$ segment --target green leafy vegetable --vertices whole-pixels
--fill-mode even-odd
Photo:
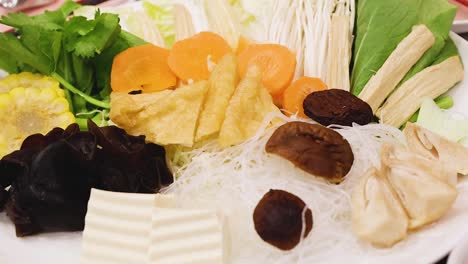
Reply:
[[[352,80],[352,93],[359,94],[369,80],[379,69],[383,64],[402,39],[408,35],[414,25],[425,24],[432,32],[436,39],[435,43],[413,67],[405,77],[403,81],[407,80],[415,74],[428,66],[433,64],[436,58],[443,48],[447,39],[456,11],[456,7],[443,0],[388,0],[384,1],[366,0],[359,0],[357,10],[357,27],[355,44],[354,44]]]
[[[1,60],[0,61],[0,69],[2,69],[10,73],[17,73],[19,72],[18,65],[17,61],[15,57],[10,55],[10,53],[1,48],[1,44],[0,47],[0,58],[4,58]]]
[[[435,60],[438,56],[444,47],[446,42],[455,17],[457,9],[455,6],[443,0],[423,0],[420,5],[420,8],[418,14],[417,24],[424,24],[431,30],[435,37],[435,43],[412,68],[401,82],[406,81],[417,73],[429,66],[434,64]]]
[[[22,13],[10,13],[6,15],[1,18],[1,23],[15,28],[21,28],[27,25],[39,25],[43,28],[47,30],[57,30],[63,28],[63,25],[70,14],[80,6],[80,5],[72,1],[67,1],[62,5],[60,9],[51,12],[46,10],[45,13],[36,16],[30,17]]]
[[[418,124],[440,135],[445,137],[450,140],[458,142],[467,138],[468,136],[468,120],[464,119],[458,119],[454,116],[442,110],[429,97],[423,101],[417,121],[417,125]]]
[[[458,55],[459,55],[458,49],[455,44],[453,40],[450,38],[448,38],[445,43],[444,47],[440,53],[432,64],[433,65],[439,64],[440,63],[453,56]]]
[[[173,9],[173,5],[172,1],[166,0],[155,0],[151,2],[145,1],[143,3],[143,7],[147,14],[156,21],[156,24],[164,40],[166,47],[172,47],[175,41],[175,33],[174,18],[172,10]]]
[[[441,63],[447,59],[454,56],[459,55],[458,50],[455,44],[451,38],[449,37],[446,41],[444,47],[437,57],[433,63],[433,65],[435,65]],[[453,106],[454,102],[452,97],[450,96],[442,95],[434,100],[438,107],[442,109],[449,109]],[[417,121],[418,119],[420,110],[418,110],[408,121],[413,123]]]
[[[437,57],[433,63],[433,65],[435,65],[440,63],[451,57],[459,54],[456,46],[454,42],[451,38],[448,38],[445,43],[444,47]],[[435,99],[435,102],[439,108],[444,109],[449,109],[453,106],[454,102],[452,97],[450,96],[439,96],[441,97]],[[413,122],[413,123],[417,121],[419,116],[419,109],[409,120],[409,122]]]
[[[94,20],[89,21],[82,17],[74,17],[67,23],[64,32],[68,35],[64,35],[67,40],[66,45],[67,51],[73,52],[78,56],[87,58],[91,58],[100,53],[110,45],[116,38],[120,31],[119,19],[117,15],[111,14],[102,14],[98,11],[95,16]],[[73,23],[76,19],[79,22]]]
[[[450,96],[440,96],[440,97],[435,99],[435,102],[437,106],[441,109],[449,109],[453,107],[454,103],[453,98]],[[419,109],[417,112],[413,114],[413,115],[408,121],[413,123],[417,121],[419,117],[420,111]]]
[[[12,13],[0,18],[0,23],[15,27],[16,33],[0,33],[0,68],[10,73],[25,71],[39,72],[45,75],[50,75],[59,81],[66,90],[66,96],[74,113],[93,113],[97,116],[104,109],[109,108],[110,82],[110,75],[113,58],[119,53],[130,47],[144,44],[145,42],[129,33],[121,30],[118,15],[96,12],[93,19],[77,16],[67,20],[71,13],[81,5],[68,0],[61,8],[56,11],[45,13],[37,16],[29,17],[20,13]],[[94,116],[87,116],[88,119]]]
[[[122,28],[143,39],[148,42],[156,45],[165,47],[165,43],[160,33],[157,24],[160,22],[152,18],[140,2],[136,2],[119,6],[108,6],[104,7],[88,6],[84,6],[74,11],[75,15],[83,16],[89,19],[93,18],[96,11],[99,10],[104,13],[110,13],[119,15]]]

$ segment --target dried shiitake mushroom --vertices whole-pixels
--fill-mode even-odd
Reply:
[[[303,227],[305,227],[303,238],[307,237],[311,230],[313,225],[312,211],[308,208],[302,199],[291,193],[281,190],[269,190],[259,202],[254,211],[253,217],[255,228],[260,237],[266,242],[282,250],[291,250],[300,242]],[[305,225],[303,223],[303,218],[305,221]]]
[[[327,126],[333,124],[346,126],[350,126],[354,123],[365,125],[373,121],[373,113],[371,107],[364,101],[347,91],[339,89],[330,89],[328,90],[313,92],[306,97],[303,103],[304,113],[309,117],[321,124]]]
[[[287,123],[281,126],[276,130],[268,141],[265,148],[268,153],[276,154],[290,161],[303,170],[314,175],[324,178],[333,183],[340,183],[347,174],[351,168],[354,160],[354,156],[348,141],[335,131],[317,124],[311,124],[297,121]]]

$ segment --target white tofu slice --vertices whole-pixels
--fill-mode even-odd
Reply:
[[[218,264],[225,263],[223,259],[226,259],[227,246],[224,242],[223,229],[223,224],[219,216],[215,211],[205,210],[195,210],[155,208],[153,215],[152,222],[151,242],[149,250],[149,257],[152,264],[175,264]]]
[[[175,207],[175,202],[172,196],[168,196],[157,194],[142,194],[110,192],[96,189],[92,189],[85,221],[85,229],[83,233],[81,258],[79,263],[86,264],[119,264],[148,263],[148,257],[147,253],[149,246],[150,238],[152,213],[155,206],[164,207]]]

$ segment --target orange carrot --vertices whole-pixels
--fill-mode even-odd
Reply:
[[[296,64],[296,59],[294,53],[290,51],[287,47],[276,44],[252,44],[244,49],[239,56],[239,62],[238,67],[240,76],[243,78],[249,65],[252,64],[256,64],[261,70],[263,75],[262,80],[263,85],[268,89],[272,96],[282,93],[292,80],[294,75]]]
[[[274,103],[277,107],[281,108],[283,104],[283,93],[278,94],[274,95],[272,97]]]
[[[168,57],[168,64],[172,71],[181,79],[186,82],[190,79],[194,81],[207,80],[209,77],[210,73],[208,69],[208,60],[217,63],[223,56],[232,51],[228,43],[220,36],[211,32],[201,32],[201,33],[175,43]]]
[[[167,64],[167,59],[169,55],[169,50],[150,44],[143,45],[130,48],[120,53],[114,58],[111,73],[111,87],[113,91],[128,92],[140,90],[144,93],[155,92],[176,86],[177,81],[176,77]]]
[[[292,114],[298,113],[298,117],[308,118],[304,113],[303,104],[304,99],[312,92],[324,90],[328,89],[327,85],[319,78],[301,77],[295,81],[284,91],[283,96],[283,108],[288,116]]]
[[[239,55],[243,51],[249,46],[254,43],[252,41],[242,35],[241,35],[239,39],[238,44],[236,51],[236,55]]]

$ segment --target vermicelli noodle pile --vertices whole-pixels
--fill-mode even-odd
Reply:
[[[379,153],[382,143],[386,142],[404,145],[404,137],[401,131],[395,128],[380,124],[373,124],[365,126],[345,127],[336,130],[348,140],[353,150],[355,160],[352,168],[342,184],[336,185],[302,171],[283,158],[264,152],[265,145],[274,130],[285,122],[296,120],[278,114],[265,121],[267,125],[272,118],[282,119],[272,127],[263,126],[254,138],[243,144],[222,150],[218,149],[215,141],[206,143],[202,147],[181,153],[179,158],[190,161],[183,165],[174,167],[177,179],[165,192],[176,194],[182,207],[219,209],[226,215],[230,226],[232,242],[232,263],[275,263],[279,264],[302,263],[349,263],[362,262],[376,263],[374,257],[387,256],[390,264],[393,258],[412,253],[404,250],[409,244],[414,252],[414,240],[427,240],[427,238],[414,235],[390,249],[378,249],[358,240],[351,230],[351,218],[350,197],[355,184],[370,166],[379,166]],[[253,211],[259,200],[270,189],[281,189],[297,195],[311,208],[313,215],[313,227],[311,232],[297,247],[290,251],[282,251],[262,241],[254,229],[252,217]],[[377,261],[382,264],[383,258]],[[421,251],[425,244],[421,244]]]

